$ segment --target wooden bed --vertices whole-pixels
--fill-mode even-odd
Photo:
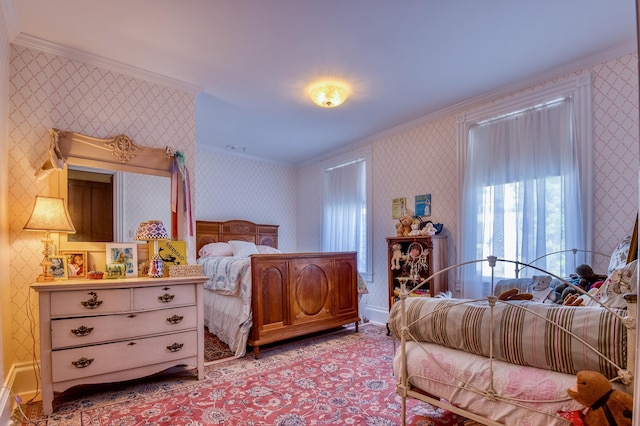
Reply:
[[[355,251],[334,253],[290,253],[254,254],[250,256],[250,301],[238,302],[238,295],[214,294],[216,290],[208,290],[205,283],[205,312],[209,312],[208,319],[204,321],[211,331],[218,321],[233,323],[223,311],[227,303],[250,303],[250,312],[236,324],[228,324],[232,331],[220,334],[232,334],[235,326],[240,334],[246,333],[246,344],[243,339],[230,337],[236,356],[243,356],[247,344],[253,347],[254,355],[258,359],[260,346],[353,323],[358,331],[358,286],[357,259]],[[232,241],[243,241],[277,249],[278,241],[278,226],[257,224],[242,220],[222,221],[196,221],[196,249],[199,254],[202,247],[212,243],[222,243]],[[198,262],[203,264],[208,260],[198,255]],[[215,299],[213,307],[206,304],[208,299]],[[226,341],[225,336],[217,335],[221,340]]]

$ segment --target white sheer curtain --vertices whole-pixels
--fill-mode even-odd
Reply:
[[[531,261],[544,254],[565,249],[588,247],[584,237],[584,221],[581,205],[581,183],[578,145],[576,141],[572,97],[567,98],[473,125],[469,128],[464,175],[462,202],[462,261],[480,259],[490,255],[513,260]],[[487,294],[491,290],[486,286],[490,269],[484,263],[470,265],[463,270],[464,297],[479,297]],[[497,275],[508,277],[515,275],[515,265],[513,270],[496,270]],[[555,272],[567,265],[547,266]]]
[[[367,258],[367,230],[366,209],[367,205],[366,164],[365,160],[360,160],[328,169],[325,174],[324,191],[323,236],[322,251],[358,251],[358,271],[364,274],[368,271]]]

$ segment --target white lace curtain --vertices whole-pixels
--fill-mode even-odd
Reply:
[[[363,272],[367,271],[366,258],[367,237],[366,210],[367,199],[366,176],[366,163],[363,159],[326,170],[325,174],[324,191],[323,237],[322,246],[323,251],[329,252],[336,251],[358,251],[358,271]]]
[[[473,125],[469,128],[464,175],[462,202],[462,261],[482,258],[491,255],[513,260],[531,261],[548,252],[573,248],[585,248],[589,242],[585,240],[583,211],[581,205],[580,147],[576,139],[572,97],[567,98]],[[489,293],[486,285],[489,268],[478,263],[464,269],[465,296],[474,297]],[[511,276],[513,271],[495,271],[503,276]]]

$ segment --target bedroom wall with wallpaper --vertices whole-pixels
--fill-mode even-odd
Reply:
[[[306,208],[298,210],[295,203],[298,185],[294,168],[263,161],[255,160],[221,152],[199,149],[196,161],[196,219],[201,220],[210,220],[221,221],[233,219],[241,219],[263,224],[279,224],[278,245],[281,250],[287,252],[301,251],[296,242],[297,226],[305,226]]]
[[[378,320],[383,321],[388,308],[387,279],[387,247],[385,238],[395,235],[395,221],[391,217],[391,199],[399,197],[407,197],[407,204],[412,208],[416,194],[432,193],[432,221],[444,223],[448,242],[449,265],[456,263],[457,206],[458,186],[456,145],[457,141],[456,116],[462,112],[452,110],[447,116],[435,115],[433,120],[426,119],[412,128],[403,128],[366,142],[371,145],[373,157],[373,253],[374,281],[370,284],[366,302],[370,313]],[[610,254],[620,240],[632,233],[638,205],[638,166],[639,162],[638,141],[638,83],[637,54],[620,57],[591,67],[593,82],[594,172],[594,248]],[[322,168],[319,162],[302,167],[298,172],[298,207],[303,209],[305,227],[298,226],[298,249],[308,251],[320,250],[321,245],[321,201],[317,195],[322,193]],[[608,263],[594,265],[605,271]],[[450,289],[455,289],[455,283],[450,279]]]
[[[34,357],[32,332],[38,333],[37,327],[31,324],[29,317],[33,315],[37,324],[37,299],[28,288],[40,271],[39,263],[42,255],[41,234],[22,231],[29,216],[36,195],[49,195],[49,180],[36,181],[34,173],[45,161],[50,143],[48,129],[52,127],[107,139],[123,132],[139,145],[160,148],[170,146],[185,153],[188,169],[193,170],[195,166],[195,95],[179,90],[21,46],[13,46],[11,50],[9,130],[8,151],[9,181],[8,202],[11,207],[9,217],[10,249],[10,298],[2,300],[2,312],[9,312],[12,319],[10,333],[10,346],[5,348],[5,361],[11,364],[20,363],[30,364]]]

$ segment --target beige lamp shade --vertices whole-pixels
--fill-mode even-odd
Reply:
[[[23,229],[30,231],[53,232],[75,233],[76,232],[69,215],[64,199],[54,197],[36,196],[34,207],[30,217]]]
[[[76,232],[69,215],[64,199],[54,197],[36,196],[34,207],[30,217],[23,229],[29,231],[37,231],[44,232],[45,236],[42,241],[44,246],[43,255],[43,259],[40,264],[44,270],[37,279],[39,281],[48,281],[54,279],[49,270],[52,264],[50,260],[53,241],[50,237],[51,232],[75,233]]]

